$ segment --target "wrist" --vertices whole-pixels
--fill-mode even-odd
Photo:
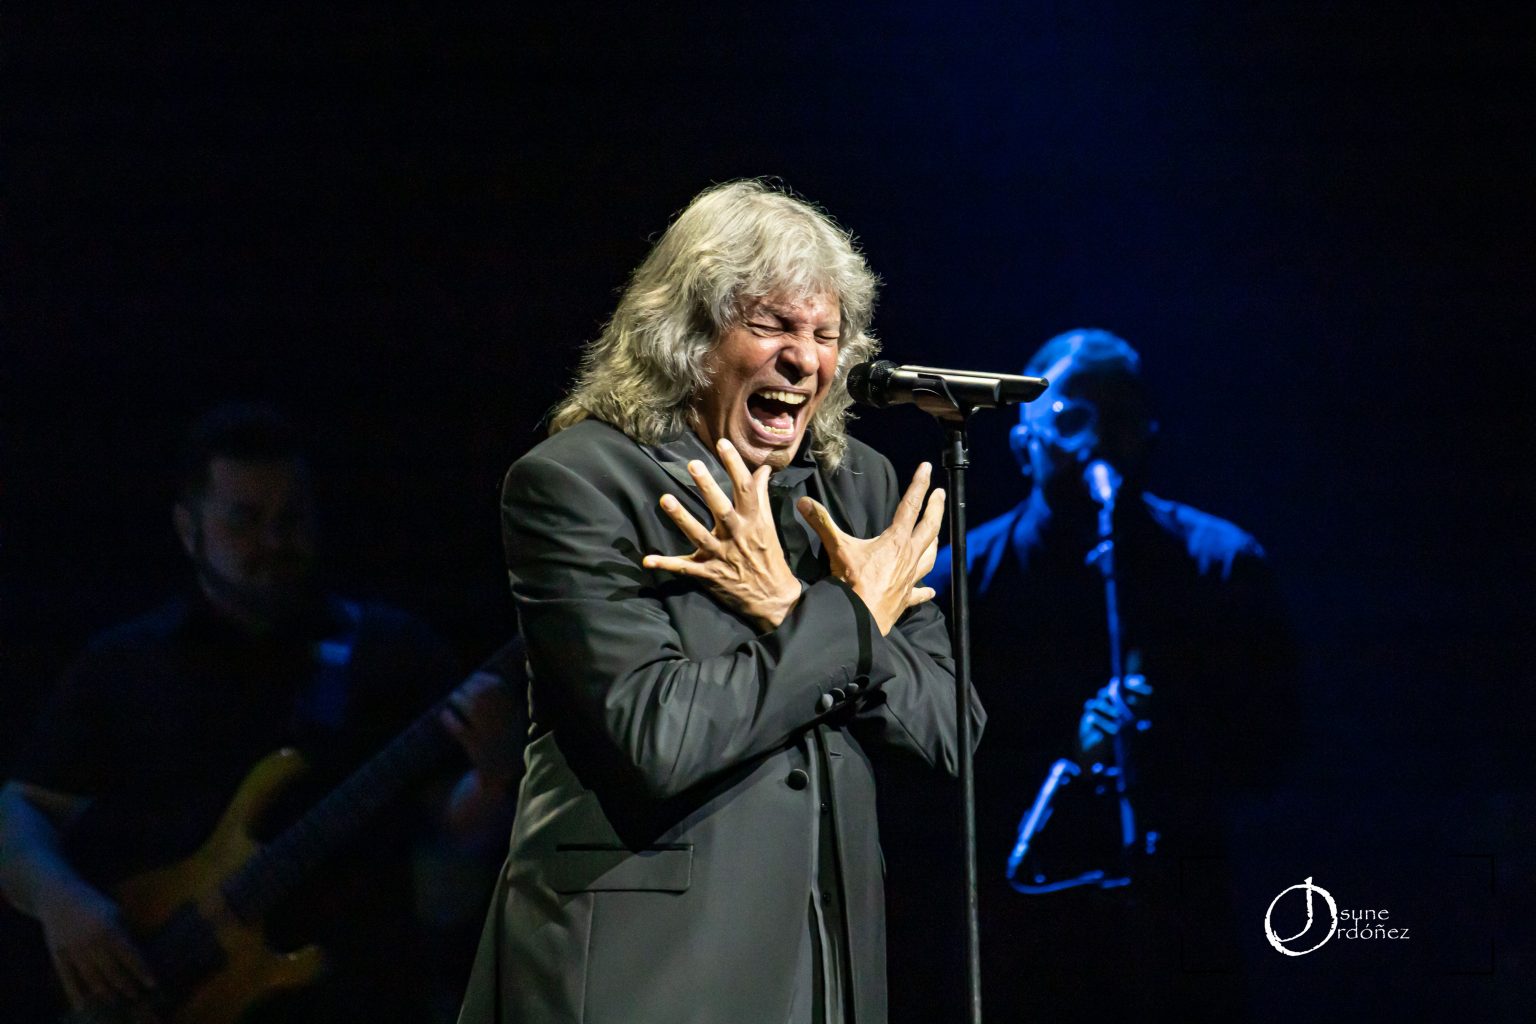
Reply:
[[[898,606],[893,609],[887,606],[884,593],[880,592],[869,594],[857,582],[849,582],[849,588],[865,605],[876,628],[882,637],[888,635],[904,610],[904,606]]]
[[[796,577],[792,577],[781,586],[779,592],[766,608],[756,616],[758,624],[765,633],[778,628],[800,599],[806,588],[805,583]]]
[[[61,879],[46,889],[42,897],[36,901],[32,909],[36,917],[45,927],[78,919],[81,913],[109,913],[115,910],[115,905],[102,893],[75,876]]]
[[[885,592],[875,595],[875,599],[866,601],[878,630],[882,636],[888,635],[905,610],[905,602]]]

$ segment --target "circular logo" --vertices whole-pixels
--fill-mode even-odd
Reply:
[[[1289,887],[1276,896],[1267,909],[1265,916],[1265,932],[1270,945],[1286,956],[1299,956],[1315,951],[1331,939],[1338,928],[1338,911],[1335,901],[1328,891],[1313,884],[1312,876],[1308,876],[1303,883]],[[1275,907],[1287,894],[1297,890],[1305,891],[1306,925],[1294,935],[1284,938],[1279,937],[1274,930],[1271,919]],[[1313,892],[1320,895],[1327,906],[1330,920],[1326,934],[1312,945],[1302,949],[1291,948],[1287,943],[1292,943],[1314,930],[1314,909]]]

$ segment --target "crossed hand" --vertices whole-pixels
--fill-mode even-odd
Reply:
[[[750,472],[729,439],[721,439],[716,446],[732,484],[732,496],[725,495],[701,461],[690,461],[688,469],[716,521],[713,531],[707,529],[670,494],[662,495],[660,506],[697,549],[688,556],[647,555],[642,565],[701,580],[719,602],[746,615],[765,631],[776,628],[799,599],[802,586],[787,565],[778,538],[767,492],[770,469],[766,465]],[[944,508],[944,491],[935,490],[924,512],[923,503],[932,468],[925,462],[913,477],[889,527],[876,538],[860,539],[839,530],[826,508],[809,497],[800,498],[798,509],[822,540],[833,575],[848,584],[866,604],[883,636],[888,633],[906,609],[934,598],[934,589],[917,585],[934,564]]]

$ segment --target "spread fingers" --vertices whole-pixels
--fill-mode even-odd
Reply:
[[[833,520],[828,510],[815,500],[807,496],[800,498],[797,504],[798,510],[829,550],[838,549],[844,536]]]
[[[929,495],[926,509],[913,534],[913,542],[925,549],[935,544],[940,531],[943,527],[946,498],[945,491],[941,488],[935,490]]]
[[[897,507],[892,522],[892,526],[897,526],[906,531],[911,531],[923,506],[923,497],[927,491],[931,475],[931,464],[924,462],[918,468]]]
[[[672,495],[666,493],[660,500],[661,507],[689,540],[701,551],[713,553],[718,550],[718,541],[711,532],[706,528]],[[716,493],[720,493],[717,486]]]
[[[733,504],[714,479],[702,461],[696,459],[689,461],[687,468],[708,507],[718,523],[724,521],[733,510]]]
[[[747,516],[756,502],[756,480],[752,471],[748,470],[739,452],[729,439],[721,438],[717,444],[717,451],[724,467],[733,484],[736,510]]]
[[[932,570],[936,562],[938,546],[936,537],[927,546],[923,551],[917,566],[917,578],[921,579],[927,576]]]
[[[707,578],[711,576],[708,562],[702,561],[692,556],[666,556],[653,554],[645,556],[642,562],[643,567],[650,570],[658,570],[684,576],[699,578]]]
[[[913,607],[927,602],[933,600],[936,595],[936,591],[933,587],[920,586],[916,586],[911,589],[907,601],[907,607]]]

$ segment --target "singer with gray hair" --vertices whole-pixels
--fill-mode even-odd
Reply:
[[[462,1023],[756,1021],[807,1024],[886,1020],[884,902],[869,746],[890,745],[951,776],[958,770],[953,671],[947,631],[921,580],[933,565],[944,505],[925,464],[903,491],[888,460],[845,434],[847,369],[876,350],[868,330],[877,283],[849,234],[818,208],[764,182],[740,181],[707,189],[679,214],[632,277],[611,320],[586,353],[577,383],[551,419],[551,436],[511,467],[502,491],[504,552],[529,663],[532,725],[510,854],[491,908],[460,1019]],[[972,704],[975,736],[985,716]]]
[[[868,332],[878,283],[849,234],[814,207],[760,181],[736,181],[704,191],[683,212],[634,273],[611,319],[586,351],[578,381],[552,417],[551,434],[588,417],[604,420],[638,441],[654,444],[690,426],[691,398],[710,387],[708,356],[722,332],[745,319],[746,303],[773,295],[825,295],[837,298],[836,369],[830,388],[809,420],[817,457],[834,469],[847,447],[845,424],[851,400],[843,385],[849,368],[874,357],[880,346]]]

